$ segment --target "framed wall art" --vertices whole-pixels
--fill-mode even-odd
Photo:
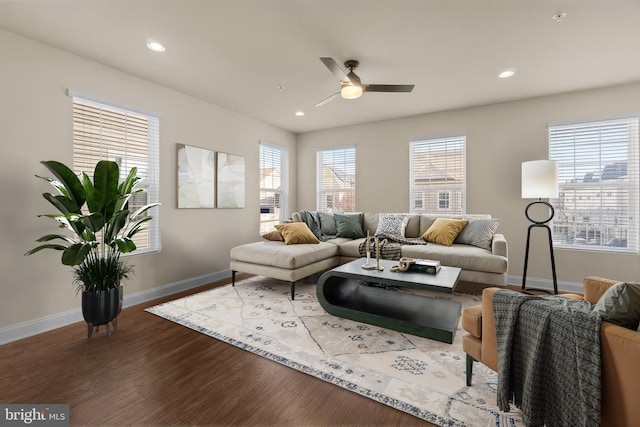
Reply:
[[[214,208],[215,196],[215,160],[214,151],[182,144],[177,144],[177,178],[178,208]]]
[[[245,208],[245,160],[242,156],[218,152],[216,154],[217,178],[217,208]]]

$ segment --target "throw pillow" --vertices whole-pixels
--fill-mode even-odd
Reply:
[[[319,243],[319,241],[307,225],[303,222],[295,222],[297,223],[281,224],[275,225],[275,227],[282,235],[286,245],[308,243]]]
[[[262,236],[262,238],[263,238],[270,241],[284,241],[284,239],[282,235],[279,231],[275,230],[272,231],[267,233]]]
[[[491,245],[493,236],[501,221],[500,219],[471,219],[467,225],[462,230],[455,239],[454,243],[458,243],[471,245],[488,250],[491,250]]]
[[[376,235],[384,234],[391,235],[396,235],[401,236],[406,226],[405,220],[408,221],[407,215],[401,214],[387,214],[383,213],[379,215],[379,220],[375,234]]]
[[[309,211],[303,210],[298,212],[299,213],[303,222],[308,226],[311,232],[315,235],[317,239],[321,239],[322,235],[321,231],[321,227],[319,213],[316,211]]]
[[[335,213],[334,216],[336,224],[336,237],[357,238],[364,238],[365,236],[361,225],[360,214],[339,214]]]
[[[322,212],[318,212],[320,219],[320,224],[322,233],[328,235],[334,236],[337,234],[336,227],[335,219],[333,213]]]
[[[594,310],[600,312],[602,319],[621,326],[635,330],[638,329],[640,322],[640,282],[620,282],[609,288],[598,301],[594,306]]]
[[[437,218],[422,236],[427,242],[438,243],[447,246],[451,246],[458,235],[469,222],[465,220],[461,220],[442,218]]]

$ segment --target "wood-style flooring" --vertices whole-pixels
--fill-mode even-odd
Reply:
[[[433,426],[412,416],[338,387],[145,312],[144,308],[229,282],[224,281],[186,292],[124,309],[118,319],[118,330],[107,338],[103,327],[88,341],[86,324],[79,323],[15,342],[0,346],[0,403],[52,404],[62,403],[71,405],[71,425],[172,425],[255,426]]]

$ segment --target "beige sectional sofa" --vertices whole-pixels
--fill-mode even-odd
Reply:
[[[359,246],[366,238],[355,238],[338,237],[313,244],[295,244],[287,245],[282,241],[263,241],[245,244],[232,248],[230,254],[231,260],[232,280],[235,284],[235,273],[240,272],[261,275],[290,282],[292,300],[295,295],[295,282],[310,275],[327,270],[360,257]],[[416,245],[402,244],[401,255],[406,257],[439,260],[443,266],[454,266],[462,269],[460,280],[470,282],[502,286],[506,284],[508,264],[508,249],[506,240],[502,234],[492,233],[485,248],[463,243],[454,243],[450,246],[434,243]],[[459,216],[424,214],[403,214],[353,213],[360,215],[361,226],[365,234],[368,229],[372,236],[377,232],[380,215],[405,215],[404,238],[417,238],[423,235],[433,224],[437,218],[454,218],[468,220],[470,225],[478,220],[491,219],[490,215],[471,215]],[[292,215],[293,222],[302,222],[302,216],[297,212]]]

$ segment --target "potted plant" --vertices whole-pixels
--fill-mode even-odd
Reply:
[[[36,176],[48,182],[57,190],[57,194],[44,193],[43,197],[57,209],[59,213],[40,215],[55,220],[60,228],[65,229],[72,234],[47,234],[36,241],[44,243],[24,254],[30,255],[47,248],[62,251],[62,265],[74,266],[74,281],[78,292],[82,291],[82,308],[83,316],[88,325],[88,338],[92,335],[93,328],[104,324],[110,336],[109,323],[116,329],[118,316],[122,307],[122,283],[133,273],[133,268],[120,258],[122,254],[134,251],[137,247],[131,238],[143,229],[143,225],[152,219],[146,212],[159,203],[148,204],[133,212],[129,212],[129,200],[131,196],[144,190],[136,187],[141,178],[137,176],[137,168],[133,167],[125,179],[119,183],[120,173],[118,163],[103,160],[98,162],[94,171],[93,182],[85,172],[79,177],[68,166],[56,161],[41,161],[56,178]]]

